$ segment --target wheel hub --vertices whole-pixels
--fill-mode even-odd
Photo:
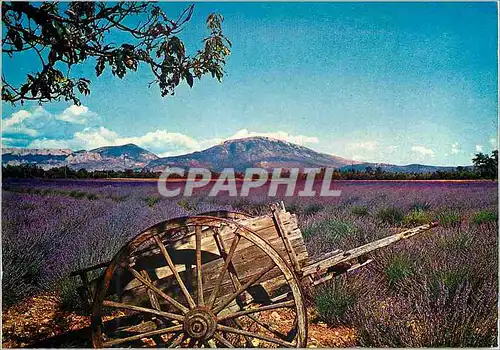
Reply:
[[[184,328],[185,332],[189,334],[190,337],[197,339],[208,339],[212,337],[215,332],[217,323],[215,315],[207,309],[199,308],[201,307],[190,310],[186,315],[184,321]]]

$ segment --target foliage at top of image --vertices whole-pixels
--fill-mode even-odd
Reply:
[[[29,53],[39,59],[39,68],[36,73],[27,75],[27,79],[18,85],[2,75],[2,100],[11,103],[33,100],[40,103],[63,99],[77,104],[81,103],[76,93],[88,95],[90,91],[90,77],[74,77],[71,73],[71,68],[93,59],[97,78],[108,66],[113,75],[121,79],[130,71],[136,71],[141,64],[149,68],[154,78],[149,85],[157,84],[163,96],[174,94],[174,90],[184,79],[191,88],[195,77],[199,79],[207,73],[219,81],[223,78],[226,58],[230,53],[231,42],[224,35],[222,29],[223,16],[215,13],[209,15],[205,23],[210,34],[203,39],[204,46],[192,55],[188,54],[183,41],[178,37],[192,17],[194,5],[190,5],[175,19],[170,18],[159,6],[151,2],[74,2],[63,4],[56,2],[33,3],[25,2],[2,2],[2,22],[5,35],[2,39],[2,51],[11,57]],[[117,38],[123,38],[121,42],[117,42]]]

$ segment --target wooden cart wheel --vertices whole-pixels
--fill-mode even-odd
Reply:
[[[194,216],[167,221],[154,226],[138,235],[118,252],[106,270],[96,293],[92,316],[92,341],[94,347],[130,346],[189,347],[305,347],[307,340],[307,318],[299,279],[278,252],[255,232],[233,220],[221,217]],[[266,284],[276,280],[283,281],[279,288],[272,289],[274,294],[266,292]]]

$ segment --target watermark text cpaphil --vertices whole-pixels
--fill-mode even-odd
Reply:
[[[294,196],[303,197],[337,197],[341,195],[341,190],[332,189],[333,168],[307,168],[303,169],[295,168],[276,168],[272,169],[254,168],[248,168],[243,172],[237,172],[232,168],[225,168],[219,173],[215,173],[205,168],[192,168],[186,169],[178,167],[168,167],[162,171],[158,181],[158,192],[164,197],[191,196],[197,191],[204,190],[208,191],[208,196],[217,196],[222,193],[234,197],[248,197],[253,190],[266,190],[269,197],[283,196],[288,197]]]

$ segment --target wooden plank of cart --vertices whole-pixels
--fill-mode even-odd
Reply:
[[[332,251],[316,261],[310,260],[295,215],[288,212],[282,205],[271,205],[269,215],[253,217],[240,213],[221,211],[170,220],[158,224],[142,232],[121,249],[110,262],[74,272],[84,282],[79,293],[90,308],[92,327],[92,342],[94,347],[156,346],[161,347],[307,347],[307,316],[302,289],[322,283],[339,275],[371,263],[368,253],[431,229],[437,223],[431,223],[410,229],[347,251]],[[87,275],[98,269],[104,270],[100,277],[89,281]]]

